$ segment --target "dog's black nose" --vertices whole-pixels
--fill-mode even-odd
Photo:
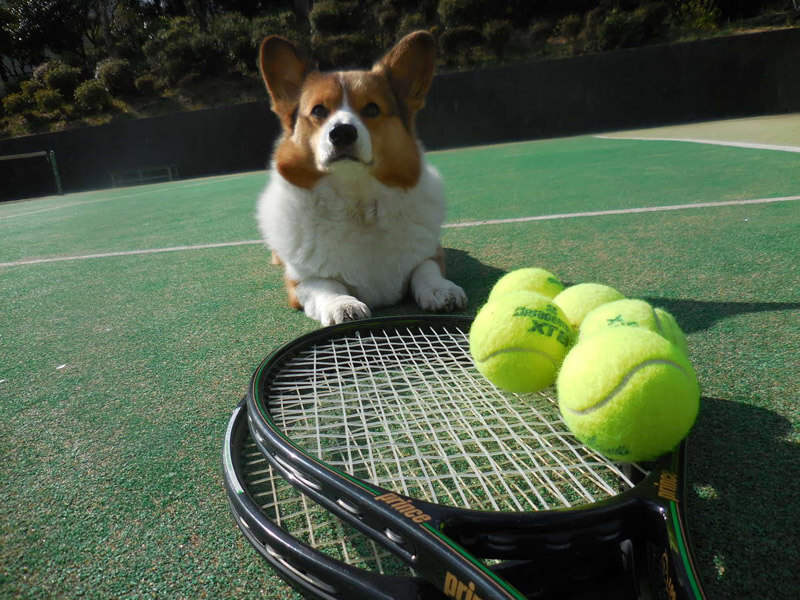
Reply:
[[[334,147],[345,147],[353,144],[358,139],[358,133],[356,127],[350,124],[336,124],[330,131],[329,138]]]

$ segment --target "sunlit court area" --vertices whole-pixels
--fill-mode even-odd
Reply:
[[[732,2],[100,2],[81,13],[52,8],[74,37],[58,38],[38,3],[14,0],[0,9],[3,111],[0,113],[0,599],[795,599],[800,589],[800,10],[790,0],[745,8]],[[581,284],[601,284],[618,294],[586,309],[635,299],[669,316],[679,329],[652,333],[669,355],[648,357],[647,365],[676,364],[697,388],[688,428],[660,452],[631,460],[597,441],[607,428],[629,429],[634,440],[657,437],[681,408],[674,378],[665,386],[665,416],[628,425],[616,416],[585,436],[562,402],[559,368],[576,369],[572,357],[594,342],[559,296]],[[422,258],[447,268],[399,273],[400,300],[368,304],[368,314],[311,309],[326,300],[307,260],[331,232],[350,228],[325,254],[325,266],[348,259],[348,239],[389,239],[415,199],[404,147],[371,119],[393,119],[440,178],[446,205],[432,253]],[[536,298],[551,308],[515,310],[535,326],[515,330],[495,316],[497,335],[511,337],[493,354],[545,353],[524,337],[542,323],[566,323],[564,350],[543,389],[517,390],[483,366],[472,324],[505,274],[531,267],[546,269],[558,287]],[[389,96],[369,96],[373,107],[346,86],[350,75],[336,75],[341,107],[313,86],[325,77],[315,72],[376,66]],[[333,157],[312,179],[272,167],[288,138],[317,154],[327,138]],[[285,190],[298,255],[289,255],[262,222],[284,217],[257,204],[265,188]],[[580,389],[604,385],[595,368],[627,350],[620,344],[579,365]],[[626,396],[640,366],[623,372],[582,417]],[[358,300],[370,297],[348,279],[346,264],[328,278]],[[357,180],[371,191],[352,202],[341,189]],[[273,33],[290,40],[270,55],[260,41]],[[340,136],[367,136],[372,160],[360,160],[358,141]],[[525,354],[513,381],[539,366]],[[427,277],[444,290],[425,298]],[[327,215],[303,229],[308,213]]]

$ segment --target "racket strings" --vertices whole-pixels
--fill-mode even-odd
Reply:
[[[585,447],[573,437],[559,415],[553,390],[523,396],[501,392],[481,376],[473,366],[468,349],[468,334],[460,329],[450,330],[429,327],[377,332],[358,332],[308,348],[289,360],[269,384],[267,404],[274,422],[297,444],[337,468],[403,494],[442,504],[482,510],[526,511],[573,506],[601,500],[632,487],[634,482],[611,461]]]
[[[272,468],[248,434],[241,451],[241,461],[243,472],[243,486],[265,516],[292,536],[336,560],[375,572],[394,575],[413,575],[411,569],[400,560],[369,538],[340,520],[295,489]]]

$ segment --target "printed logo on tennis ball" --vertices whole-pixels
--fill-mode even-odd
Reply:
[[[641,327],[657,333],[677,346],[683,353],[688,355],[688,349],[685,336],[672,315],[662,309],[654,307],[645,301],[638,299],[622,299],[599,306],[588,313],[580,325],[579,340],[583,341],[589,337],[610,327]]]
[[[638,322],[634,321],[626,321],[622,314],[617,314],[614,318],[606,319],[607,326],[638,326]]]
[[[496,386],[511,392],[526,393],[543,389],[553,384],[559,368],[572,341],[571,329],[562,311],[548,298],[535,292],[525,291],[512,291],[491,300],[478,312],[470,331],[470,352],[479,371]]]
[[[687,435],[697,416],[700,392],[695,373],[687,357],[682,351],[659,334],[639,326],[607,329],[579,342],[566,356],[557,379],[558,402],[563,419],[576,437],[588,446],[613,459],[634,462],[651,460],[673,449]]]

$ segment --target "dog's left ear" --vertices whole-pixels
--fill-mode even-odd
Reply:
[[[385,73],[396,96],[408,112],[408,121],[412,122],[415,114],[424,106],[426,96],[432,82],[436,58],[436,43],[434,37],[426,31],[416,31],[404,37],[375,65],[374,70]]]

